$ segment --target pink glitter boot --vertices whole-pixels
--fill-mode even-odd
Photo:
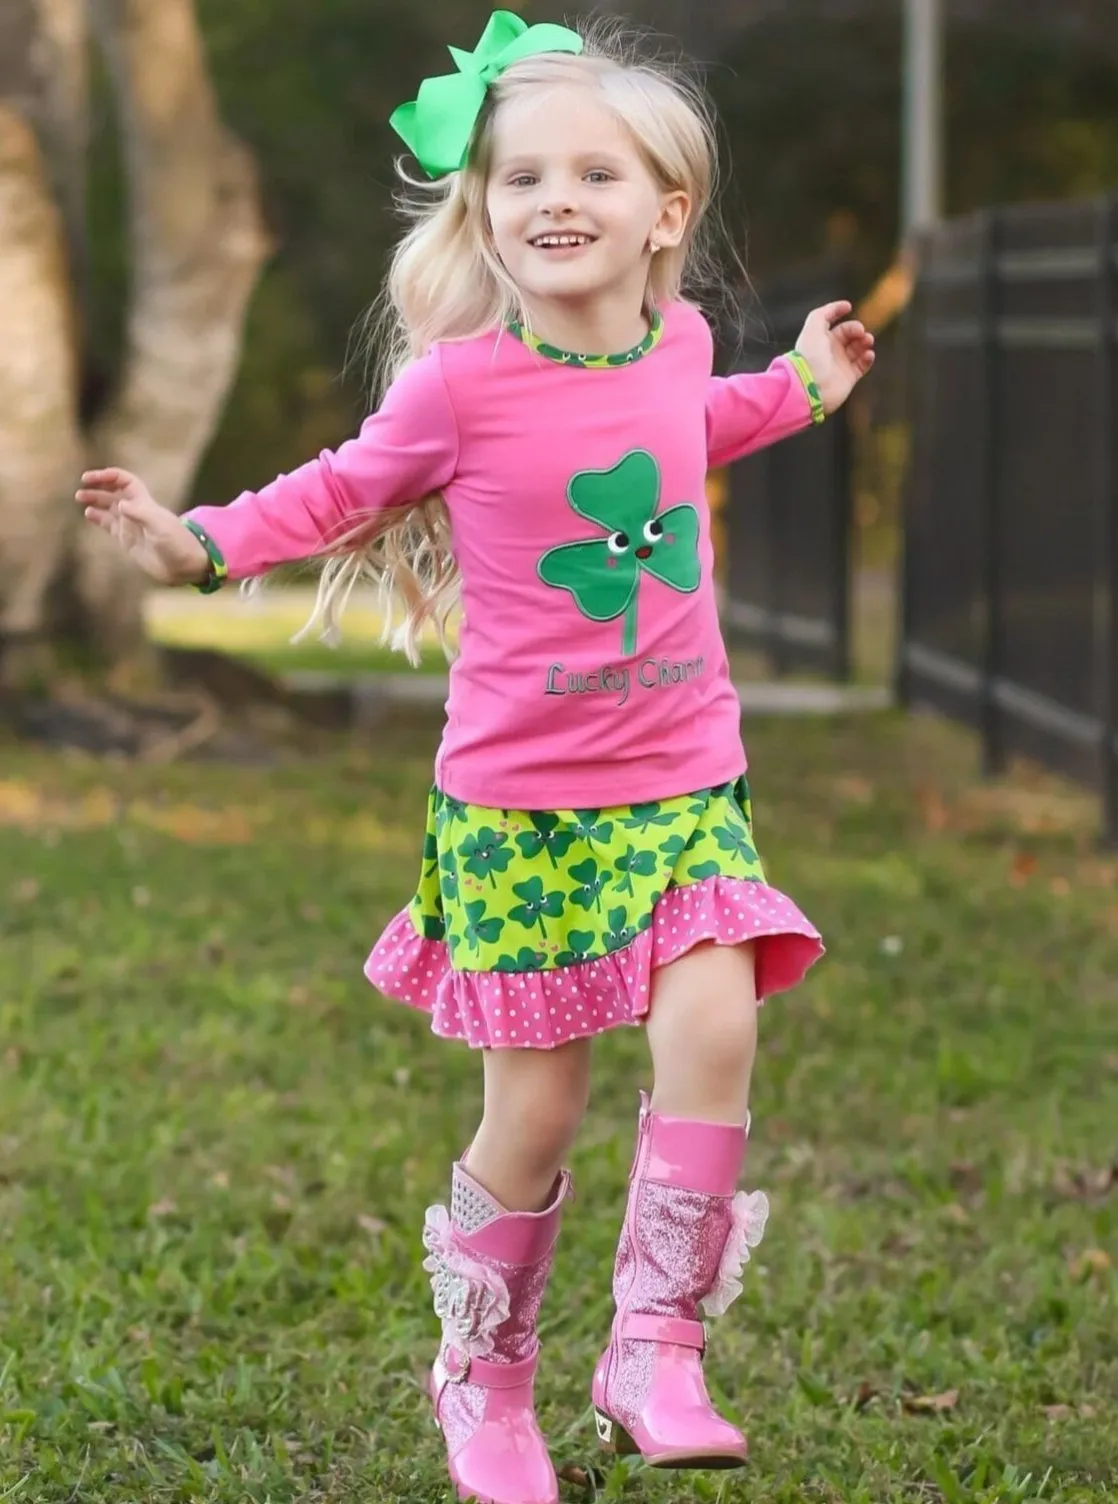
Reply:
[[[605,1448],[618,1453],[639,1453],[650,1466],[666,1468],[732,1468],[746,1463],[746,1438],[716,1413],[707,1394],[701,1363],[707,1337],[700,1315],[721,1316],[741,1292],[741,1273],[751,1248],[761,1242],[769,1206],[763,1193],[735,1193],[749,1130],[653,1114],[643,1093],[637,1151],[630,1177],[628,1204],[614,1271],[615,1314],[610,1343],[594,1371],[592,1393],[599,1438]]]
[[[423,1240],[429,1254],[423,1266],[431,1275],[435,1311],[442,1323],[442,1343],[430,1377],[429,1390],[437,1422],[447,1443],[450,1476],[461,1500],[476,1499],[477,1504],[557,1504],[559,1485],[534,1413],[533,1388],[539,1348],[536,1323],[558,1236],[562,1204],[570,1191],[569,1175],[562,1173],[546,1210],[535,1214],[508,1213],[458,1164],[454,1165],[450,1214],[444,1205],[427,1209]]]

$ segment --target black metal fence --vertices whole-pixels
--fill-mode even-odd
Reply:
[[[848,419],[845,408],[817,429],[730,466],[724,623],[730,642],[764,649],[777,675],[806,669],[846,680],[851,669],[850,566],[852,514]],[[759,370],[793,346],[809,310],[850,293],[841,266],[765,287],[762,310],[768,337],[750,340],[746,354],[733,361],[736,370]]]
[[[1102,791],[1109,841],[1118,836],[1118,200],[998,209],[945,224],[924,240],[907,335],[913,449],[906,500],[903,604],[897,684],[902,703],[924,703],[972,725],[981,733],[986,771],[999,772],[1012,753],[1029,755]]]

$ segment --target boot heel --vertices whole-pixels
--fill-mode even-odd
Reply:
[[[595,1408],[595,1421],[598,1439],[602,1449],[614,1455],[622,1456],[639,1454],[639,1449],[626,1430],[600,1410]]]

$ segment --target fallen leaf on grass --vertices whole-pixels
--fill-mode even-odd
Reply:
[[[1037,869],[1038,863],[1036,856],[1031,853],[1018,851],[1014,856],[1011,864],[1010,879],[1011,886],[1022,887]]]
[[[1092,813],[1088,800],[1078,793],[1073,794],[1045,787],[1023,787],[1016,785],[984,785],[969,789],[965,797],[966,810],[974,829],[1011,826],[1016,830],[1031,835],[1091,829]]]
[[[562,1481],[583,1487],[589,1487],[591,1483],[591,1478],[588,1472],[580,1466],[569,1465],[558,1469],[558,1478]]]
[[[1095,1275],[1105,1275],[1112,1267],[1112,1260],[1105,1250],[1096,1248],[1085,1251],[1069,1262],[1069,1273],[1075,1282],[1083,1282]]]
[[[899,1230],[885,1239],[882,1244],[882,1251],[892,1256],[902,1256],[912,1253],[919,1243],[919,1235],[909,1230]]]
[[[853,1400],[853,1406],[859,1412],[863,1411],[875,1400],[879,1397],[878,1389],[864,1380],[858,1387]]]
[[[865,778],[855,775],[841,775],[834,780],[834,790],[839,797],[848,801],[867,806],[873,802],[874,792],[872,784]]]
[[[956,1161],[949,1166],[949,1176],[951,1185],[957,1190],[973,1193],[980,1191],[983,1186],[983,1176],[981,1170],[974,1164],[968,1161]]]
[[[1059,1194],[1079,1200],[1089,1200],[1105,1198],[1118,1184],[1118,1163],[1098,1169],[1082,1169],[1070,1170],[1065,1166],[1058,1167],[1054,1175],[1054,1186]]]
[[[953,1389],[936,1395],[928,1396],[909,1395],[902,1399],[902,1407],[905,1413],[913,1415],[924,1415],[951,1412],[956,1408],[959,1400],[959,1391]]]
[[[254,826],[244,812],[236,808],[210,810],[187,804],[163,807],[137,802],[130,807],[129,816],[134,823],[157,831],[185,844],[238,845],[250,844],[255,834]]]
[[[950,822],[950,811],[942,793],[939,789],[924,786],[916,791],[916,803],[921,815],[925,829],[932,833],[941,832]]]
[[[1068,1419],[1076,1416],[1087,1419],[1093,1418],[1097,1412],[1094,1406],[1085,1403],[1077,1408],[1065,1402],[1041,1407],[1044,1414],[1051,1421],[1058,1421]]]

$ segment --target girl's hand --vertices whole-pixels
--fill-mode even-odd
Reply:
[[[847,320],[853,306],[848,302],[840,301],[816,309],[808,315],[796,345],[798,351],[810,365],[827,414],[834,412],[846,401],[857,382],[869,372],[875,362],[874,337],[858,320]]]
[[[136,565],[161,585],[178,585],[203,582],[209,573],[210,562],[204,546],[174,514],[154,501],[144,483],[137,477],[119,467],[85,472],[75,498],[85,508],[85,517],[111,534]]]

